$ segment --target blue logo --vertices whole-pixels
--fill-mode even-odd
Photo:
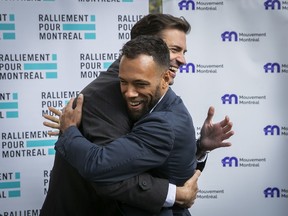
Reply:
[[[189,73],[191,68],[191,72],[194,73],[195,73],[195,65],[192,63],[186,63],[188,64],[181,65],[180,68],[180,73],[183,73],[185,71],[187,73]]]
[[[264,67],[265,73],[272,72],[270,73],[274,73],[275,70],[277,73],[280,73],[281,68],[279,63],[275,63],[277,62],[273,63],[268,63],[264,65]]]
[[[225,42],[227,39],[229,42],[234,41],[238,41],[238,36],[236,32],[234,31],[232,31],[228,32],[230,31],[226,31],[222,33],[221,36],[223,42]]]
[[[179,2],[178,5],[180,10],[186,9],[184,10],[189,10],[191,6],[191,10],[195,10],[195,2],[192,0],[183,0]]]
[[[0,93],[0,119],[7,118],[18,118],[19,115],[18,110],[18,93]]]
[[[38,18],[39,24],[39,39],[42,40],[96,40],[96,15],[90,15],[84,14],[80,15],[72,14],[39,14]]]
[[[9,80],[30,79],[57,79],[57,54],[3,54],[1,55],[0,70],[0,80]]]
[[[1,173],[0,176],[0,199],[5,198],[12,198],[19,197],[21,196],[20,185],[20,172],[11,172],[7,173]]]
[[[12,132],[4,133],[3,131],[1,135],[3,140],[1,144],[2,147],[1,151],[1,155],[3,159],[8,158],[32,157],[35,157],[51,155],[55,155],[54,145],[57,140],[53,139],[48,139],[49,135],[48,136],[48,131],[31,131],[29,132]]]
[[[281,9],[281,4],[279,0],[268,0],[264,2],[265,10],[271,9],[274,10],[275,8],[279,10]]]
[[[221,97],[222,103],[222,104],[226,104],[228,102],[230,104],[238,104],[238,99],[237,95],[233,94],[226,94]]]
[[[15,15],[13,14],[0,14],[0,39],[7,40],[15,40],[16,37],[15,32]]]
[[[267,125],[264,129],[264,131],[265,135],[271,134],[269,135],[274,135],[274,131],[276,134],[276,135],[280,135],[280,127],[276,125]]]
[[[224,167],[226,167],[227,163],[229,167],[235,166],[233,167],[238,167],[239,163],[237,158],[235,157],[226,157],[221,160],[223,168]]]
[[[24,71],[41,71],[45,72],[45,78],[48,79],[56,79],[57,77],[57,54],[52,54],[51,57],[51,62],[49,63],[24,63]]]
[[[270,198],[274,198],[275,194],[278,199],[280,196],[280,189],[276,188],[278,187],[275,187],[271,188],[273,187],[269,187],[265,189],[264,192],[265,198],[272,197]]]

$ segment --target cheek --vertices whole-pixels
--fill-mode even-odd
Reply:
[[[170,62],[172,62],[177,58],[177,54],[176,56],[175,54],[170,52]]]

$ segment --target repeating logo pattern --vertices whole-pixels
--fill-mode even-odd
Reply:
[[[36,157],[40,157],[47,156],[55,154],[54,145],[56,141],[55,138],[50,138],[47,131],[19,131],[17,132],[1,132],[1,154],[0,158],[4,159],[15,158]]]
[[[30,80],[57,79],[58,75],[57,71],[58,69],[57,58],[57,54],[45,53],[23,53],[21,54],[0,54],[0,80]]]
[[[0,173],[0,199],[6,199],[20,197],[21,195],[21,176],[20,172],[7,172],[3,173]]]
[[[42,40],[96,40],[96,25],[95,23],[96,19],[96,15],[80,14],[39,14],[38,18],[39,26],[39,39]]]
[[[16,35],[15,31],[16,29],[15,18],[15,14],[0,14],[0,40],[14,40],[16,39]]]
[[[0,93],[0,120],[6,118],[17,118],[19,117],[18,104],[18,93],[16,92],[7,92],[5,93]]]

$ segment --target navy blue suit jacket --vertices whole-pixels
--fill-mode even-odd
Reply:
[[[179,186],[183,185],[193,174],[197,163],[195,155],[196,153],[195,132],[191,116],[180,98],[170,89],[156,107],[152,113],[148,114],[139,120],[133,127],[131,132],[124,136],[113,141],[107,145],[96,145],[85,139],[76,127],[69,127],[56,143],[56,150],[74,167],[88,180],[102,184],[112,184],[132,177],[146,171],[150,171],[155,175],[164,178],[168,178],[170,182]]]
[[[56,151],[54,163],[50,178],[48,192],[42,206],[40,216],[101,216],[114,216],[119,214],[119,210],[115,201],[116,200],[130,204],[141,209],[144,209],[149,212],[159,212],[162,207],[167,195],[168,187],[168,180],[154,177],[145,173],[139,175],[121,182],[110,185],[104,188],[86,180]],[[86,138],[92,142],[104,145],[125,134],[131,130],[131,123],[128,117],[120,90],[118,74],[119,62],[117,59],[109,68],[106,72],[102,72],[98,78],[94,80],[81,91],[85,97],[82,115],[82,123],[79,129]],[[145,202],[149,198],[150,202]]]

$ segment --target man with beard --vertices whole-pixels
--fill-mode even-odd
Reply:
[[[122,181],[145,172],[149,172],[154,176],[168,179],[170,183],[181,186],[192,176],[197,165],[195,132],[191,116],[180,98],[169,87],[171,80],[169,68],[170,63],[168,47],[161,38],[153,36],[139,36],[124,45],[120,62],[119,73],[121,91],[130,117],[135,123],[130,133],[115,140],[106,145],[92,143],[82,136],[77,127],[81,121],[83,98],[82,94],[78,97],[76,108],[72,109],[73,98],[64,109],[60,117],[60,129],[62,133],[55,145],[56,150],[74,167],[78,170],[80,174],[88,180],[104,186]],[[177,205],[172,208],[162,208],[159,215],[190,215],[188,209]],[[124,203],[118,203],[123,215],[152,215]]]
[[[85,97],[83,108],[83,115],[80,130],[86,138],[95,143],[102,144],[106,144],[130,131],[132,123],[127,116],[125,106],[121,98],[118,75],[119,64],[119,60],[116,60],[107,71],[103,73],[82,91]],[[43,216],[46,215],[93,215],[97,212],[99,214],[108,215],[107,210],[103,210],[105,205],[95,192],[90,183],[86,181],[56,152],[54,165],[51,177],[47,196],[41,212]],[[177,192],[174,185],[169,183],[167,179],[155,178],[145,172],[137,177],[131,178],[122,182],[109,187],[104,187],[96,188],[98,192],[103,194],[103,189],[106,194],[114,199],[151,212],[159,212],[162,206],[172,206],[174,202],[187,205],[185,207],[190,207],[196,195],[197,183],[196,185],[197,175],[192,181],[188,182],[190,187],[177,187]],[[160,14],[152,14],[145,17],[135,24],[131,32],[131,39],[141,35],[158,35],[166,42],[170,51],[170,83],[172,83],[178,68],[185,63],[186,41],[186,35],[190,30],[190,25],[185,19],[177,18],[170,15]],[[201,133],[201,143],[198,139],[199,148],[197,154],[200,158],[206,151],[221,147],[231,145],[222,141],[228,139],[233,133],[231,130],[232,125],[228,118],[216,124],[212,124],[212,118],[214,114],[214,109],[210,108],[208,112],[208,116],[203,125]],[[187,192],[181,195],[187,198],[185,199],[176,200],[180,197],[180,191]],[[169,198],[172,193],[171,201],[166,203],[165,199]],[[113,209],[109,203],[108,210]],[[51,127],[59,127],[57,124]],[[149,199],[150,203],[145,201]],[[58,121],[53,118],[53,121]]]

